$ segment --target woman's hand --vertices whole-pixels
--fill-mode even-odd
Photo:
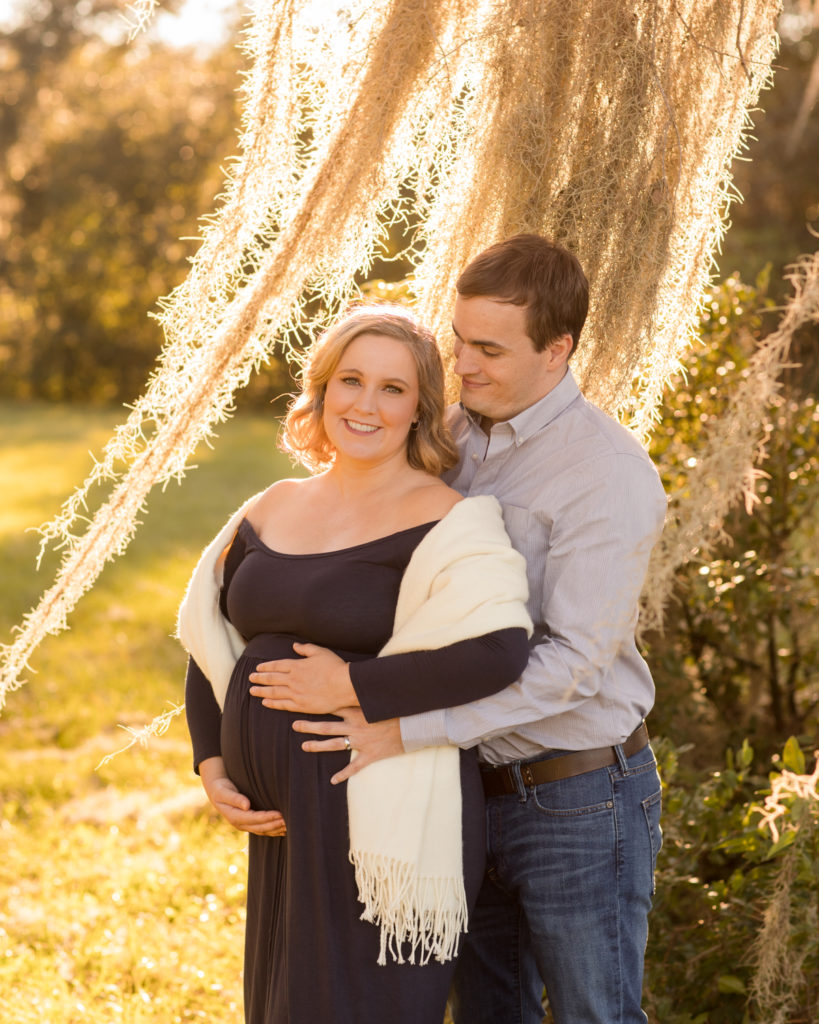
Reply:
[[[250,809],[250,802],[246,795],[241,794],[225,772],[223,759],[219,757],[212,757],[201,762],[199,766],[200,774],[206,793],[211,803],[232,826],[240,830],[263,836],[286,836],[286,825],[280,811],[254,811]]]
[[[252,695],[261,698],[265,707],[292,712],[316,714],[332,714],[359,703],[351,682],[348,665],[331,650],[311,644],[294,643],[293,650],[302,657],[261,663],[249,678],[254,685],[249,689]]]
[[[302,749],[307,752],[335,751],[348,749],[345,738],[349,738],[350,748],[356,755],[345,768],[331,777],[331,783],[336,784],[345,781],[374,761],[404,753],[399,719],[390,719],[374,723],[368,723],[359,707],[349,707],[339,710],[340,721],[295,721],[292,726],[294,731],[332,737],[324,740],[309,740],[302,743]]]

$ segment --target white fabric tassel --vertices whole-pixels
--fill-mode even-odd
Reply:
[[[361,919],[380,926],[380,950],[377,964],[385,966],[387,950],[397,963],[405,963],[403,945],[409,945],[408,959],[411,964],[426,964],[432,959],[442,963],[452,959],[457,955],[461,932],[467,931],[467,908],[463,878],[418,878],[413,865],[373,854],[350,853],[350,860],[354,864],[359,890],[359,899],[364,905]]]

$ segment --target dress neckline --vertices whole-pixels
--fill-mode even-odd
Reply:
[[[301,553],[290,553],[282,552],[272,548],[263,541],[247,518],[241,520],[240,527],[246,526],[255,540],[265,552],[280,558],[296,559],[325,557],[345,554],[382,543],[412,532],[431,529],[441,520],[434,520],[398,531],[354,545],[328,551]]]

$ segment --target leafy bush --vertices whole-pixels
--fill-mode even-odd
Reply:
[[[795,368],[784,375],[765,439],[766,454],[752,515],[737,507],[724,523],[724,534],[709,552],[678,570],[663,633],[645,637],[657,691],[652,730],[666,738],[655,744],[664,783],[664,846],[658,863],[657,890],[647,957],[646,1006],[650,1018],[668,1024],[790,1024],[819,1021],[819,797],[816,792],[819,767],[808,777],[801,745],[810,750],[819,729],[819,576],[814,557],[819,496],[819,407]],[[768,275],[764,272],[751,287],[734,275],[712,289],[700,329],[702,345],[690,353],[682,374],[669,390],[651,450],[670,490],[681,485],[712,425],[724,413],[735,385],[750,373],[749,358],[769,325]]]
[[[813,777],[805,776],[805,759],[797,742],[790,738],[769,779],[753,773],[754,750],[748,743],[727,752],[724,769],[704,774],[689,766],[685,751],[664,740],[655,744],[664,784],[664,844],[658,864],[656,897],[647,952],[645,1002],[650,1019],[669,1024],[778,1024],[819,1021],[819,932],[816,913],[819,906],[819,761]],[[777,806],[782,810],[774,821],[776,842],[767,823]],[[801,779],[802,796],[794,792],[793,779]]]
[[[646,638],[658,693],[654,725],[679,743],[696,741],[700,764],[716,764],[725,746],[738,746],[747,735],[760,752],[769,756],[791,733],[808,739],[819,727],[819,571],[814,558],[819,488],[819,409],[815,397],[800,393],[798,376],[790,372],[782,382],[766,439],[767,454],[757,486],[758,501],[751,515],[740,507],[726,520],[725,535],[706,558],[691,561],[679,570],[664,632]],[[666,485],[675,487],[695,461],[708,427],[723,414],[733,386],[750,372],[748,360],[763,330],[770,305],[765,274],[751,287],[732,276],[712,290],[701,328],[702,348],[691,352],[682,377],[670,391],[653,443],[653,456],[665,467]]]

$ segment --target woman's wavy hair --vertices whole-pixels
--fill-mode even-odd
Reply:
[[[436,340],[431,331],[417,321],[409,311],[399,306],[382,304],[355,306],[320,336],[311,349],[301,376],[301,389],[288,408],[279,440],[280,447],[312,472],[319,471],[333,464],[335,451],[324,429],[323,416],[326,387],[347,347],[361,335],[384,335],[405,344],[413,355],[418,377],[419,393],[417,426],[412,427],[407,440],[407,456],[410,466],[437,476],[458,462],[458,452],[444,419],[445,406],[444,365]]]

